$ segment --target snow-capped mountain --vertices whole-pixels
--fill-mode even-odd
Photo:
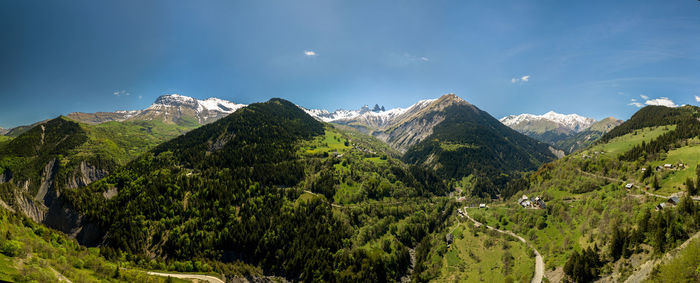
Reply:
[[[577,114],[561,114],[551,111],[541,115],[526,114],[512,115],[499,119],[502,123],[514,129],[519,130],[518,128],[530,127],[535,131],[539,130],[536,124],[539,122],[552,122],[566,129],[568,129],[574,132],[580,132],[586,129],[596,122],[595,119],[584,117]]]
[[[568,153],[589,145],[599,138],[608,131],[623,122],[611,117],[600,121],[575,114],[561,114],[551,111],[542,115],[524,114],[507,116],[500,119],[502,123],[519,132],[543,142],[548,143]]]
[[[217,98],[209,98],[205,100],[200,100],[187,96],[176,94],[169,94],[158,97],[154,103],[144,110],[138,110],[107,112],[87,113],[75,112],[68,115],[71,119],[86,123],[94,124],[112,121],[143,120],[160,120],[165,122],[178,124],[189,123],[208,124],[226,116],[245,106],[244,104],[237,104],[233,102]]]
[[[397,117],[404,113],[421,109],[436,99],[429,99],[425,100],[422,100],[407,108],[395,108],[387,110],[382,106],[375,105],[371,110],[368,105],[364,105],[360,110],[349,110],[339,109],[332,112],[322,109],[308,109],[301,107],[304,110],[310,115],[325,122],[346,123],[356,120],[361,120],[371,124],[379,126],[387,124]]]

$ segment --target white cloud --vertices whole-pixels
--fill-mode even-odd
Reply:
[[[700,96],[697,96],[696,94],[695,98],[696,102],[700,102]]]
[[[643,103],[634,98],[630,99],[630,103],[627,105],[634,106],[640,108],[646,105],[666,106],[667,107],[676,107],[680,106],[678,105],[670,99],[667,97],[663,97],[652,99],[645,95],[640,95],[644,102]]]
[[[305,56],[315,56],[317,55],[315,51],[307,50],[305,50],[304,53]]]
[[[429,58],[425,57],[421,57],[420,60],[427,62],[430,61]]]
[[[663,97],[659,98],[648,100],[644,103],[647,105],[656,105],[670,107],[678,107],[678,105],[676,104],[670,99],[666,97]]]
[[[525,75],[519,78],[513,78],[511,79],[511,83],[516,83],[520,82],[522,83],[529,82],[531,75]]]
[[[143,98],[140,94],[138,97],[139,101],[140,100]]]
[[[119,90],[121,91],[114,91],[112,94],[116,96],[129,96],[130,94],[130,93],[124,90]]]

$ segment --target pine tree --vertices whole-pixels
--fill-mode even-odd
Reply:
[[[686,183],[687,194],[689,195],[693,195],[697,194],[696,188],[694,183],[692,179],[691,178],[687,178],[685,183]]]
[[[658,190],[660,187],[659,182],[658,184],[658,180],[655,174],[653,182],[653,188],[654,190]]]

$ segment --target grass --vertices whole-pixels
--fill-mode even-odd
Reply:
[[[674,130],[676,126],[674,125],[670,125],[668,126],[650,127],[644,128],[628,134],[615,138],[604,144],[595,146],[589,149],[588,152],[603,152],[608,155],[616,157],[619,154],[621,154],[631,149],[636,145],[641,144],[643,141],[648,142],[667,132]]]
[[[668,152],[665,159],[651,163],[652,168],[666,164],[672,164],[676,166],[681,163],[688,165],[683,169],[670,170],[669,173],[663,174],[663,178],[658,180],[662,188],[656,192],[663,195],[668,195],[686,189],[684,184],[687,178],[695,178],[697,165],[700,163],[700,139],[694,138],[688,142],[689,145]]]
[[[484,228],[475,228],[471,221],[455,224],[452,229],[454,241],[444,254],[442,267],[438,281],[443,282],[451,281],[456,282],[504,282],[508,279],[517,282],[529,282],[534,274],[534,255],[528,247],[516,239]]]
[[[512,231],[534,244],[543,257],[547,267],[563,266],[573,250],[579,250],[593,245],[593,240],[604,234],[608,234],[616,221],[627,223],[635,223],[637,215],[641,214],[641,210],[650,209],[655,205],[655,199],[640,199],[627,195],[627,191],[616,184],[610,184],[591,192],[579,194],[571,194],[555,187],[543,188],[539,191],[527,193],[529,197],[541,195],[546,201],[549,209],[528,209],[522,208],[516,203],[515,198],[502,205],[492,205],[488,210],[472,208],[467,209],[468,213],[477,220],[494,227]],[[598,247],[606,244],[598,242]]]
[[[313,140],[302,145],[302,152],[308,155],[313,155],[325,153],[342,153],[347,151],[351,149],[349,142],[346,144],[347,138],[341,133],[333,127],[326,127],[324,135],[317,137]]]
[[[103,154],[114,157],[118,164],[124,164],[133,158],[151,149],[157,145],[185,133],[193,129],[197,126],[181,126],[155,120],[149,121],[109,122],[95,125],[80,124],[87,133],[89,138],[88,142],[76,149],[76,155]]]

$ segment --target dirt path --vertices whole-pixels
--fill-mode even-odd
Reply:
[[[535,273],[530,283],[541,283],[544,275],[544,264],[543,259],[539,252],[532,245],[531,247],[535,254],[536,265],[535,268]],[[497,229],[493,227],[483,224],[470,217],[465,209],[464,216],[479,226],[483,225],[489,229],[505,234],[511,235],[527,245],[529,245],[525,239],[511,231]]]
[[[624,282],[627,283],[632,283],[641,282],[646,279],[653,269],[656,266],[662,263],[667,262],[672,259],[678,254],[680,250],[684,249],[690,242],[697,238],[700,238],[700,232],[697,232],[691,237],[687,240],[681,245],[675,249],[666,253],[661,259],[652,259],[648,261],[643,264],[628,277]]]
[[[146,273],[150,275],[166,277],[170,277],[182,279],[194,279],[207,282],[214,283],[225,283],[225,281],[224,281],[219,278],[213,276],[197,274],[187,274],[173,273],[169,273],[153,272],[147,271]]]
[[[72,281],[67,278],[60,273],[56,270],[50,266],[47,267],[55,274],[58,279],[59,282],[65,282],[72,283]]]

